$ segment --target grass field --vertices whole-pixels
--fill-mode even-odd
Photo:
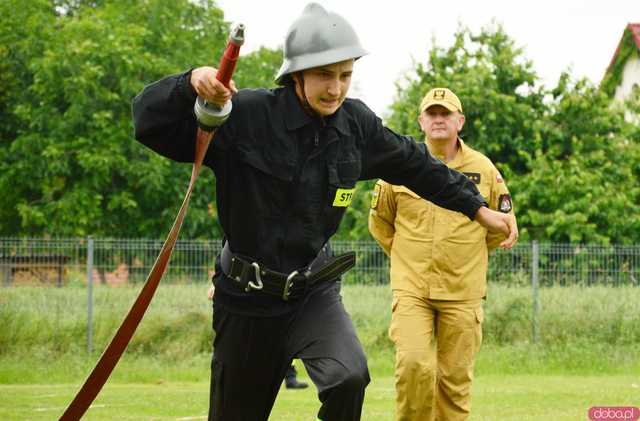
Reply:
[[[640,401],[640,379],[636,376],[583,376],[490,375],[477,377],[474,384],[473,410],[471,420],[517,421],[532,420],[568,421],[588,420],[587,413],[589,407],[599,405],[638,406]],[[89,420],[206,420],[208,400],[208,383],[159,382],[154,384],[124,383],[115,382],[107,384],[84,418]],[[73,396],[77,386],[68,384],[0,385],[0,394],[3,402],[0,406],[0,420],[46,420],[57,419]],[[292,421],[313,420],[319,405],[313,388],[299,391],[281,390],[270,420]],[[393,420],[393,378],[388,376],[374,378],[367,391],[362,420]]]
[[[540,343],[530,343],[531,321],[530,291],[525,288],[493,287],[486,305],[485,342],[477,360],[472,420],[588,420],[587,412],[590,406],[640,406],[640,288],[555,288],[541,290]],[[82,288],[0,288],[0,420],[42,420],[57,419],[92,368],[137,293],[137,288],[97,288],[94,303],[94,353],[86,354],[86,291]],[[109,381],[84,419],[91,420],[191,420],[206,419],[211,338],[209,305],[204,298],[206,285],[163,285],[128,349]],[[386,287],[346,286],[343,291],[344,300],[368,354],[372,381],[368,390],[362,420],[393,420],[393,350],[386,334],[389,317],[390,293]],[[272,415],[271,420],[313,420],[319,406],[313,389],[301,391],[281,391]]]

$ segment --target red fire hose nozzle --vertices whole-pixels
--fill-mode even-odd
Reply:
[[[242,24],[238,24],[232,28],[227,45],[222,56],[216,78],[224,85],[228,88],[233,73],[235,69],[240,49],[244,42],[244,32],[245,26]],[[199,95],[194,106],[194,111],[200,128],[206,131],[212,131],[226,121],[231,111],[232,107],[231,101],[227,101],[222,107],[209,103]]]

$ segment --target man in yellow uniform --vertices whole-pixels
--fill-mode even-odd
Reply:
[[[391,259],[391,284],[393,291],[392,314],[389,335],[396,347],[395,385],[396,389],[396,421],[466,420],[470,411],[470,393],[475,355],[479,350],[482,338],[481,324],[483,319],[482,299],[486,296],[486,277],[489,252],[505,239],[490,233],[479,224],[460,214],[434,205],[403,186],[392,185],[380,180],[374,190],[369,221],[370,232]],[[427,93],[420,106],[419,124],[426,137],[426,144],[431,153],[449,166],[463,173],[475,183],[491,208],[512,214],[512,202],[503,178],[489,159],[466,145],[458,135],[465,121],[460,100],[450,89],[436,88]]]

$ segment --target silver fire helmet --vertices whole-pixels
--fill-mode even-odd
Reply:
[[[286,75],[299,71],[361,57],[369,53],[361,45],[359,39],[352,26],[341,16],[333,12],[329,12],[317,3],[309,3],[303,11],[301,16],[291,25],[286,36],[283,53],[283,63],[275,78],[277,84],[282,85]]]

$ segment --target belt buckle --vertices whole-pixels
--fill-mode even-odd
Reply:
[[[258,263],[254,262],[250,265],[254,268],[255,272],[255,276],[256,282],[254,283],[253,281],[249,280],[245,289],[246,293],[247,292],[251,291],[251,289],[260,290],[263,288],[263,282],[261,278],[260,271],[260,267]]]
[[[293,283],[293,279],[299,272],[295,270],[289,274],[286,279],[283,291],[282,298],[284,301],[288,301],[291,290],[291,287]]]

